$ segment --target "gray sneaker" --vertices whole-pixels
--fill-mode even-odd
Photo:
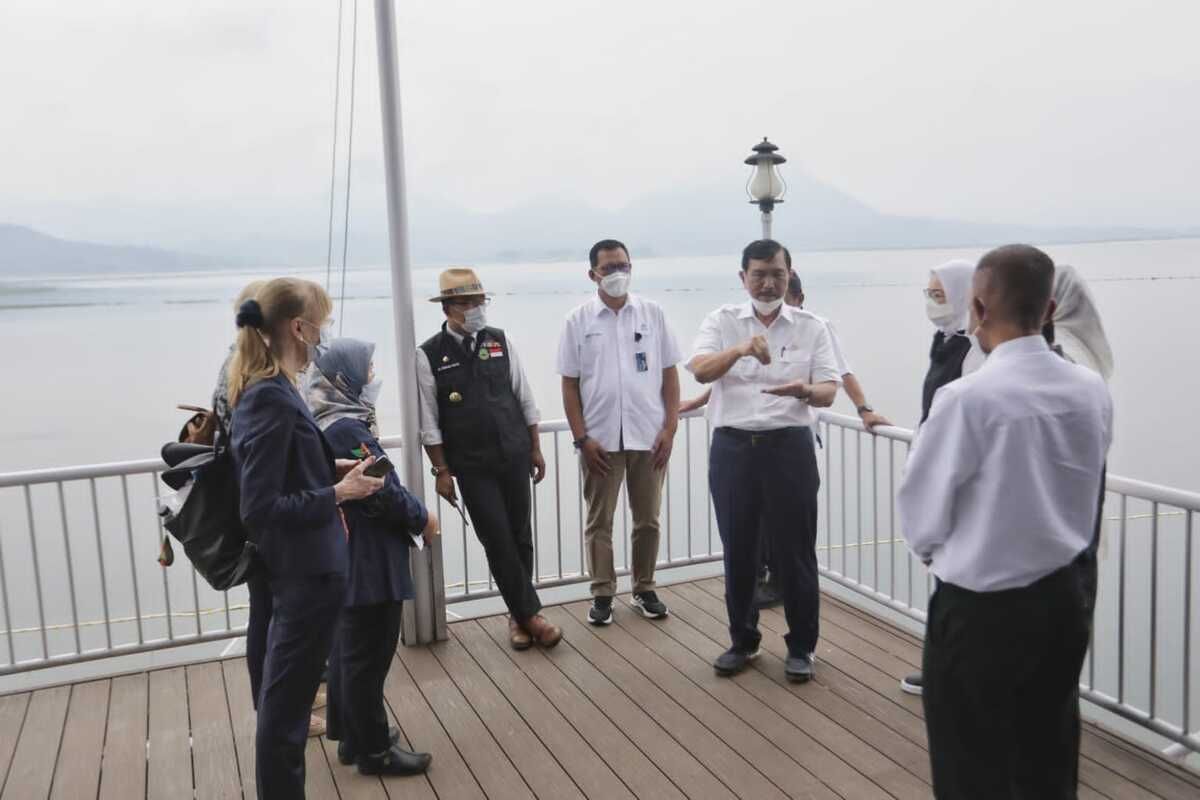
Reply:
[[[751,651],[746,651],[734,648],[730,648],[715,660],[713,664],[716,674],[725,677],[732,676],[744,670],[750,661],[758,658],[760,654],[760,648],[756,647]]]
[[[653,619],[662,619],[667,617],[669,613],[667,606],[659,599],[654,591],[633,593],[632,600],[633,609],[646,618]]]
[[[593,604],[588,614],[588,622],[593,625],[608,625],[612,623],[613,619],[612,609],[613,597],[609,596],[597,596],[593,598]]]
[[[785,676],[789,682],[800,683],[808,682],[813,677],[813,666],[812,657],[805,655],[801,655],[797,656],[789,655],[785,661]]]

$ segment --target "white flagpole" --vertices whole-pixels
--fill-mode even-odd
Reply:
[[[386,186],[395,341],[397,350],[397,374],[402,415],[402,476],[406,487],[418,497],[424,499],[424,467],[420,440],[415,369],[416,345],[405,182],[405,171],[397,58],[395,6],[393,0],[376,0],[376,29],[386,177]],[[432,547],[410,551],[416,599],[404,606],[404,641],[410,645],[445,639],[447,635],[441,541],[440,536]]]

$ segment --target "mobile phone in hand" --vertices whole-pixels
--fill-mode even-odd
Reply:
[[[369,466],[363,472],[365,475],[376,478],[382,478],[394,470],[394,465],[386,455],[381,455]]]

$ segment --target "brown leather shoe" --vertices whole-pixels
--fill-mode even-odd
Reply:
[[[509,621],[510,643],[513,649],[518,651],[528,649],[532,644],[532,639],[529,633],[514,619],[510,617]]]
[[[546,648],[551,648],[558,644],[563,635],[561,628],[551,623],[539,614],[526,621],[524,627],[538,644]]]

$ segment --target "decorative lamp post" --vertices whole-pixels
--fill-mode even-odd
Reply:
[[[762,239],[772,239],[772,213],[775,205],[782,202],[787,186],[777,170],[778,165],[786,162],[786,158],[778,153],[778,147],[771,143],[764,136],[763,141],[753,147],[753,153],[743,162],[755,168],[747,184],[747,192],[751,203],[758,205],[762,213]]]

